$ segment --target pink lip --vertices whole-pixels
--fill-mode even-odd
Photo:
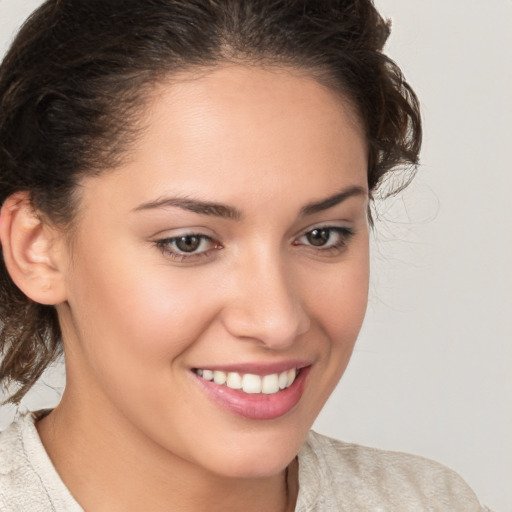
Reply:
[[[197,381],[211,398],[228,411],[249,419],[262,420],[274,419],[282,416],[291,411],[298,403],[304,391],[306,382],[311,366],[294,366],[301,369],[295,380],[291,386],[274,394],[248,394],[238,390],[234,390],[224,385],[218,385],[193,373]],[[264,370],[261,370],[261,365],[237,365],[235,369],[222,369],[216,365],[215,369],[223,371],[237,371],[241,373],[250,373],[264,375],[278,372],[295,367],[288,362],[285,367],[281,366],[282,370],[274,370],[271,365],[264,365]],[[252,370],[240,370],[246,367]],[[260,366],[260,371],[256,369]]]

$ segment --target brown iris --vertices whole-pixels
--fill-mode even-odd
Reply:
[[[306,237],[309,243],[314,246],[322,246],[326,244],[329,240],[330,236],[330,229],[314,229],[306,234]]]
[[[183,252],[193,252],[197,250],[200,245],[201,241],[201,237],[194,235],[186,235],[176,239],[175,244],[178,249]]]

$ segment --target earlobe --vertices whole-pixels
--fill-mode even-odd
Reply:
[[[2,207],[0,214],[0,239],[5,265],[13,281],[27,297],[38,303],[49,305],[55,305],[65,301],[65,291],[64,280],[55,242],[55,230],[43,222],[34,209],[27,192],[19,192],[7,198]]]

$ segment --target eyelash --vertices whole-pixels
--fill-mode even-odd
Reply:
[[[212,251],[220,249],[221,245],[212,238],[206,235],[198,233],[186,233],[179,236],[166,238],[156,241],[156,246],[166,255],[179,262],[188,261],[194,261],[201,258],[208,257]],[[178,248],[174,250],[170,248],[172,244],[176,244],[180,239],[187,238],[191,238],[193,237],[199,239],[200,246],[205,242],[209,242],[213,244],[212,248],[199,252],[186,252],[182,251]]]
[[[342,250],[348,246],[348,244],[355,233],[353,229],[348,227],[332,226],[320,226],[312,229],[300,236],[297,240],[304,238],[316,231],[329,231],[329,241],[334,233],[339,239],[327,246],[315,246],[311,244],[306,244],[315,251],[323,255],[338,255]],[[294,242],[294,245],[303,245],[298,242]]]
[[[157,240],[155,244],[161,252],[175,260],[182,262],[191,262],[202,258],[211,256],[211,253],[222,248],[221,244],[215,241],[212,237],[199,233],[190,232],[179,236]],[[318,226],[304,233],[296,239],[293,245],[306,245],[316,252],[322,255],[332,256],[337,255],[346,247],[355,233],[353,229],[348,227],[332,226]],[[178,248],[171,250],[171,246],[184,238],[195,238],[199,239],[199,248],[205,242],[213,243],[213,247],[199,252],[192,251],[188,252],[183,251]],[[300,243],[299,241],[316,231],[329,231],[329,241],[333,234],[338,236],[337,240],[326,247],[322,245],[316,246],[312,244]]]

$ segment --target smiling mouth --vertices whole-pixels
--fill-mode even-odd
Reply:
[[[239,416],[253,420],[269,420],[281,417],[291,412],[297,407],[305,389],[312,365],[306,361],[293,363],[268,365],[251,364],[241,365],[236,368],[193,368],[191,372],[202,390],[216,403],[226,410]]]
[[[278,393],[290,387],[300,373],[300,369],[294,368],[285,371],[261,376],[249,373],[230,372],[226,372],[218,370],[202,369],[194,369],[193,372],[204,380],[213,382],[218,385],[225,386],[231,389],[240,391],[247,394],[259,394],[270,395]]]

